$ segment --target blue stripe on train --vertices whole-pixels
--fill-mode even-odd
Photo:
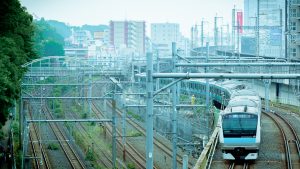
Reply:
[[[224,138],[224,143],[255,143],[255,139],[257,138]]]

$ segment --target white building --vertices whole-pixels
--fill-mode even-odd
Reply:
[[[95,31],[93,35],[94,39],[94,40],[98,40],[102,42],[103,42],[104,45],[109,45],[110,43],[109,39],[110,41],[109,35],[110,37],[109,33],[109,29],[105,29],[102,31]]]
[[[152,24],[151,25],[151,37],[152,43],[154,48],[158,50],[160,55],[171,55],[172,51],[172,42],[176,42],[178,48],[185,50],[187,46],[188,40],[181,35],[179,27],[179,24],[175,23],[154,23]]]
[[[93,39],[91,33],[89,31],[85,30],[80,30],[82,29],[76,30],[72,29],[71,42],[74,46],[75,45],[83,47],[87,47],[89,43],[89,41]]]
[[[118,50],[124,50],[124,48],[128,48],[128,50],[132,50],[133,51],[137,54],[141,56],[145,55],[145,22],[143,21],[110,21],[110,44],[113,46]]]

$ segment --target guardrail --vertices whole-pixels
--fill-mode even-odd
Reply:
[[[219,127],[217,126],[214,131],[209,141],[206,145],[200,156],[197,161],[193,169],[203,169],[210,168],[210,166],[214,153],[216,147],[218,142],[219,134]]]

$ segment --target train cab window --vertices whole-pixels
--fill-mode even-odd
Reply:
[[[258,116],[256,115],[244,113],[235,113],[233,114],[223,115],[222,118],[222,125],[224,136],[225,137],[255,137],[256,135],[257,124],[258,120]]]

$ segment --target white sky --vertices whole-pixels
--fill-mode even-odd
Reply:
[[[223,24],[231,23],[231,10],[235,4],[238,9],[243,9],[243,0],[20,0],[22,5],[26,7],[31,14],[35,14],[40,17],[43,17],[48,20],[51,19],[69,23],[70,25],[97,24],[108,24],[110,20],[145,20],[147,24],[146,30],[148,37],[150,34],[150,24],[152,23],[171,22],[180,24],[180,29],[184,36],[190,37],[190,27],[195,24],[200,24],[203,17],[208,23],[211,30],[213,27],[213,19],[216,14],[223,17]]]

